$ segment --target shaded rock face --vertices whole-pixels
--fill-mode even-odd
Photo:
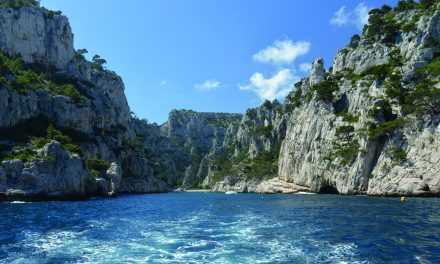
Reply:
[[[121,193],[159,193],[173,191],[165,182],[158,180],[154,177],[140,178],[128,177],[124,177],[121,182],[121,186],[118,191]]]
[[[168,121],[162,127],[163,132],[169,142],[169,156],[171,156],[176,166],[176,171],[181,174],[177,176],[183,186],[188,188],[193,187],[198,187],[205,178],[208,172],[207,155],[212,152],[222,147],[227,136],[228,127],[238,123],[242,116],[239,114],[215,113],[200,113],[188,110],[175,110],[170,113]]]
[[[203,168],[206,175],[202,186],[211,187],[216,191],[229,189],[234,190],[241,190],[248,186],[256,186],[263,181],[276,176],[277,172],[277,167],[270,164],[277,163],[280,145],[284,139],[286,130],[286,115],[284,107],[276,101],[272,103],[267,101],[259,107],[252,109],[248,109],[246,113],[238,124],[232,124],[228,129],[225,139],[221,148],[215,149],[209,153],[204,161]],[[249,188],[249,193],[256,188]]]
[[[11,55],[20,54],[25,62],[30,63],[38,62],[53,66],[59,69],[64,69],[73,59],[74,54],[73,41],[73,37],[70,26],[66,17],[62,16],[48,17],[48,13],[34,8],[25,8],[17,10],[11,9],[0,9],[0,46],[2,50]]]

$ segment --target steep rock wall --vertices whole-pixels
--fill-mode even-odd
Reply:
[[[439,127],[439,115],[435,113],[406,113],[405,107],[411,106],[414,102],[408,99],[398,102],[388,92],[392,86],[392,76],[401,76],[398,87],[402,96],[421,88],[424,80],[429,80],[430,85],[426,89],[438,89],[438,75],[420,75],[419,69],[434,60],[439,48],[439,22],[440,12],[433,7],[430,11],[422,14],[416,25],[416,29],[408,32],[400,32],[391,43],[384,43],[378,40],[371,44],[365,34],[356,45],[351,45],[338,52],[334,61],[332,74],[328,74],[323,89],[330,89],[330,81],[335,80],[339,89],[331,93],[333,98],[329,100],[319,100],[319,93],[324,91],[309,83],[312,77],[303,80],[302,94],[303,100],[300,106],[293,111],[288,121],[286,138],[281,147],[279,166],[279,177],[283,180],[307,187],[316,192],[332,190],[344,194],[352,194],[361,193],[373,195],[436,195],[440,194],[439,183],[439,176],[434,172],[440,169],[438,162],[438,148],[436,138]],[[351,142],[356,141],[356,149],[348,161],[343,162],[343,154],[339,153],[339,157],[330,158],[342,137],[336,134],[350,127]],[[412,10],[407,12],[397,13],[394,19],[401,26],[411,20],[421,10]],[[372,139],[372,132],[378,132],[377,126],[383,130],[381,135]],[[344,107],[346,112],[341,112]]]

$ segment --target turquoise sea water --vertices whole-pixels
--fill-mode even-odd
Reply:
[[[5,263],[440,263],[440,199],[409,198],[404,204],[395,198],[298,194],[294,195],[269,195],[247,194],[231,195],[208,193],[173,193],[165,194],[123,196],[115,199],[100,199],[76,202],[0,203],[0,262]]]

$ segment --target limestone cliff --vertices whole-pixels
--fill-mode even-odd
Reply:
[[[162,126],[162,130],[169,142],[170,155],[176,165],[177,173],[177,183],[185,187],[200,187],[207,173],[206,168],[206,156],[212,151],[221,148],[225,141],[228,127],[239,122],[242,116],[239,114],[217,113],[200,113],[189,110],[174,110],[169,115],[168,121]]]
[[[46,65],[55,67],[59,69],[63,69],[72,61],[74,56],[73,37],[70,26],[66,17],[48,11],[44,12],[34,4],[17,9],[15,8],[0,8],[0,48],[12,56],[19,54],[26,63],[33,63],[37,61]]]
[[[438,139],[440,134],[440,13],[438,0],[426,5],[403,0],[394,8],[387,6],[372,10],[362,36],[354,35],[347,46],[338,52],[330,69],[326,70],[322,58],[313,62],[310,76],[295,84],[296,89],[289,94],[284,103],[266,101],[259,107],[247,110],[245,114],[200,113],[189,110],[175,110],[170,113],[168,121],[162,125],[151,124],[132,116],[124,92],[124,85],[119,75],[104,68],[105,60],[96,55],[91,62],[84,58],[85,50],[73,50],[73,37],[67,18],[56,12],[45,10],[32,0],[0,2],[0,199],[64,199],[123,193],[166,192],[177,186],[189,188],[211,188],[215,191],[233,190],[243,192],[290,193],[300,190],[329,193],[383,195],[440,195],[440,156]]]
[[[287,121],[286,109],[276,101],[272,103],[267,101],[259,107],[254,109],[248,109],[241,122],[230,126],[222,147],[214,150],[206,157],[207,176],[202,185],[212,187],[214,191],[219,191],[234,190],[244,192],[254,192],[262,181],[276,177],[277,173],[278,159],[281,143],[284,139],[286,131],[286,119]]]
[[[297,89],[288,96],[278,115],[282,129],[277,132],[278,137],[264,141],[264,137],[257,136],[252,131],[260,126],[263,119],[258,115],[245,115],[239,127],[231,126],[232,139],[222,148],[230,153],[220,152],[220,159],[214,159],[204,183],[213,187],[215,191],[233,190],[247,192],[281,192],[292,189],[329,193],[383,195],[440,195],[440,178],[437,173],[440,169],[437,139],[439,131],[440,113],[439,67],[440,17],[438,2],[429,5],[400,1],[396,8],[385,6],[371,11],[369,23],[365,28],[362,36],[355,35],[348,46],[338,52],[330,70],[326,72],[322,58],[313,62],[310,76],[295,85]],[[263,149],[273,153],[278,166],[263,177],[251,168],[256,166],[270,171],[270,165],[258,158],[258,153]],[[293,184],[289,186],[280,184],[279,180]],[[273,143],[282,145],[280,149],[274,147]],[[221,163],[225,158],[232,163]],[[278,176],[278,180],[266,180]],[[262,142],[271,142],[271,147]]]
[[[364,30],[363,37],[354,37],[349,45],[338,52],[334,61],[331,73],[323,74],[325,78],[320,80],[313,75],[317,70],[313,69],[310,77],[302,80],[301,93],[298,106],[289,117],[286,136],[281,148],[279,166],[279,177],[283,180],[307,187],[316,192],[336,192],[344,194],[363,193],[373,195],[438,195],[440,191],[440,178],[437,172],[440,168],[437,138],[439,131],[439,73],[438,69],[440,34],[440,12],[436,4],[426,8],[411,8],[407,10],[391,10],[387,5],[370,13],[370,23]]]
[[[124,92],[124,84],[119,76],[103,67],[103,62],[98,56],[91,62],[86,60],[81,51],[75,52],[73,48],[73,38],[67,18],[56,12],[49,11],[39,7],[35,1],[25,1],[17,6],[7,6],[15,1],[0,4],[0,67],[1,71],[0,84],[0,157],[3,161],[0,166],[0,191],[4,199],[47,197],[51,199],[60,199],[68,197],[81,197],[93,195],[112,195],[118,192],[163,192],[169,190],[168,179],[172,178],[173,171],[162,170],[157,172],[158,166],[169,167],[170,159],[163,159],[155,165],[145,157],[145,147],[152,144],[149,140],[150,132],[155,130],[154,126],[131,117],[131,113]]]

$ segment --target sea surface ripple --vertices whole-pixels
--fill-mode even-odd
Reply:
[[[171,193],[161,194],[123,196],[115,199],[99,199],[76,202],[7,203],[0,203],[0,263],[7,263],[440,263],[440,199],[409,198],[404,204],[396,198],[387,198],[356,196],[314,195],[299,194],[293,195],[270,195],[248,194],[228,195],[217,193]]]

